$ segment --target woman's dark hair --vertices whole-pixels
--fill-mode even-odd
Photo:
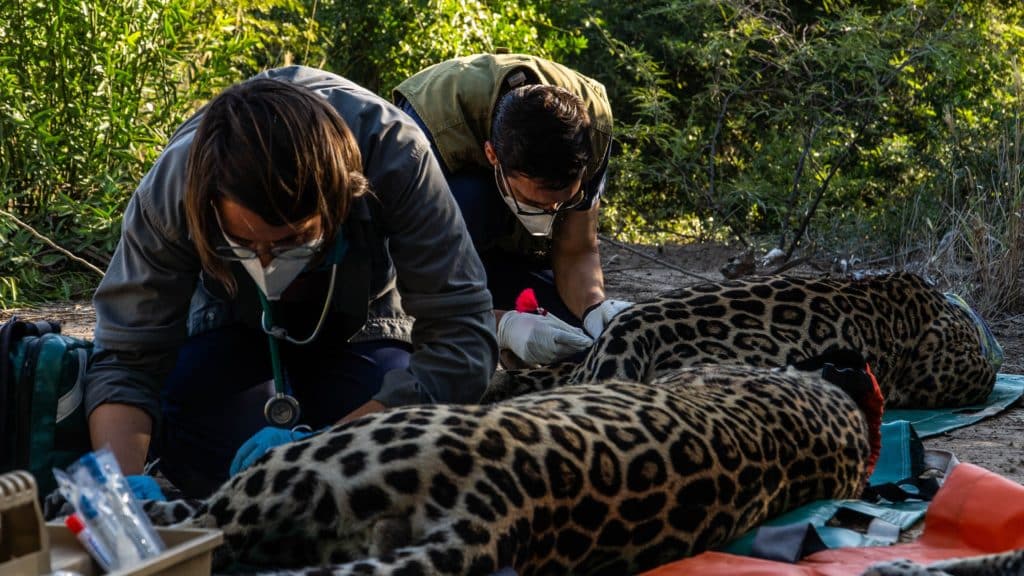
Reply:
[[[190,232],[205,272],[221,281],[232,294],[236,287],[228,265],[212,251],[220,233],[212,206],[218,199],[229,199],[256,213],[270,225],[277,226],[299,222],[319,214],[324,232],[324,246],[332,246],[341,224],[347,216],[352,199],[364,193],[369,186],[362,172],[361,152],[347,125],[326,99],[303,87],[279,80],[258,78],[229,87],[206,105],[192,143],[186,169],[185,211]]]
[[[565,188],[581,177],[590,157],[590,118],[585,105],[581,98],[561,87],[542,85],[527,85],[510,90],[499,102],[495,111],[489,140],[505,172],[517,172],[527,177],[540,179],[547,187],[555,189]]]

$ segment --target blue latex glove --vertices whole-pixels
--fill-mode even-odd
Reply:
[[[124,478],[130,487],[135,498],[141,500],[145,500],[166,501],[166,497],[153,477],[146,475],[129,475]]]
[[[236,452],[229,469],[229,474],[233,476],[249,467],[264,454],[269,450],[277,446],[302,439],[312,435],[311,432],[296,431],[274,427],[265,427],[250,438]]]

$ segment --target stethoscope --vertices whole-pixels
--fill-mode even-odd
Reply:
[[[337,267],[337,263],[332,265],[327,295],[317,324],[309,336],[302,340],[291,338],[283,327],[273,325],[271,305],[261,290],[257,289],[262,309],[261,328],[268,336],[269,347],[275,388],[275,395],[268,400],[263,408],[266,421],[273,426],[291,429],[297,424],[301,413],[299,403],[296,398],[286,393],[285,381],[280,359],[279,340],[284,340],[295,345],[305,345],[315,340],[323,327],[334,291]]]

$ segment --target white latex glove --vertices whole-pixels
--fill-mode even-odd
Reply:
[[[616,315],[627,308],[633,306],[633,302],[609,299],[606,299],[598,305],[585,314],[583,321],[583,326],[585,330],[592,338],[596,339],[600,336],[608,322]]]
[[[499,347],[509,349],[525,362],[532,364],[547,364],[566,357],[576,352],[590,347],[593,343],[592,339],[581,329],[572,326],[550,313],[544,315],[509,311],[504,313],[497,326],[497,338]]]

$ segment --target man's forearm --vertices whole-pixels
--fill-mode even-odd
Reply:
[[[588,307],[605,299],[603,274],[601,267],[597,229],[599,202],[589,210],[584,212],[570,212],[556,226],[552,256],[552,265],[557,290],[562,300],[573,314],[580,319]]]
[[[579,318],[589,306],[602,301],[605,297],[603,275],[601,268],[599,252],[595,251],[591,252],[585,252],[557,259],[554,268],[555,282],[559,295],[568,308]]]
[[[152,421],[148,414],[138,407],[125,404],[107,403],[99,406],[90,414],[89,424],[92,446],[96,449],[108,445],[115,456],[124,474],[133,475],[142,473],[146,460],[152,433]]]

